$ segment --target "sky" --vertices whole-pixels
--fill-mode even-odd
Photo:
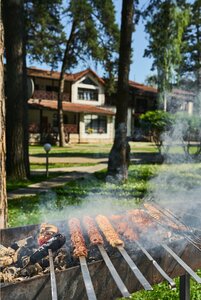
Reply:
[[[139,23],[136,27],[133,36],[132,40],[133,40],[132,44],[133,56],[133,62],[130,67],[130,80],[132,80],[140,83],[144,83],[146,77],[152,73],[150,70],[152,65],[152,59],[143,57],[144,51],[147,46],[148,42],[147,40],[148,38],[144,30],[144,26],[143,21],[140,17],[140,21]],[[121,11],[122,1],[118,0],[114,0],[114,2],[116,9],[116,17],[118,21],[119,23],[121,19]],[[140,0],[139,3],[139,8],[143,7],[147,4],[148,0]]]
[[[132,40],[133,57],[132,61],[133,61],[130,67],[130,77],[129,75],[130,80],[132,80],[143,84],[147,76],[151,74],[150,68],[151,70],[152,60],[149,58],[145,58],[143,57],[144,51],[147,45],[147,37],[144,31],[144,25],[142,20],[141,18],[139,23],[136,27]],[[89,67],[95,71],[99,76],[103,76],[104,71],[103,70],[100,66],[96,66],[91,62],[87,64],[89,65],[79,65],[75,70],[74,68],[73,72],[78,72],[84,69]],[[120,0],[114,0],[114,4],[116,9],[116,19],[119,25],[120,25],[121,19],[121,15],[122,1]],[[28,61],[27,65],[45,69],[51,69],[47,66],[48,65],[35,63],[30,65]],[[140,7],[143,7],[149,1],[145,0],[140,0],[139,3],[140,3]]]

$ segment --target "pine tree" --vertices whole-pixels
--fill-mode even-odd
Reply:
[[[6,161],[6,170],[8,176],[14,179],[27,179],[29,175],[28,139],[28,126],[27,117],[28,113],[27,100],[27,87],[26,64],[25,58],[24,35],[23,0],[3,0],[4,14],[5,43],[6,63],[6,94],[7,98],[6,105],[6,146],[7,150]]]
[[[181,61],[181,50],[182,38],[184,30],[188,23],[189,19],[189,11],[186,7],[185,1],[161,0],[157,1],[155,0],[151,0],[148,5],[143,14],[146,19],[145,29],[149,36],[149,43],[144,55],[149,57],[153,57],[154,62],[152,68],[157,70],[158,79],[159,99],[159,108],[166,110],[167,105],[166,100],[166,90],[171,89],[171,84],[174,74],[174,72],[178,67]]]
[[[114,143],[111,150],[109,155],[108,168],[108,172],[107,179],[116,182],[124,182],[128,177],[128,169],[129,163],[130,147],[127,140],[127,116],[129,93],[129,75],[131,59],[131,51],[132,35],[134,28],[134,0],[123,0],[122,12],[121,27],[120,47],[119,56],[118,82],[117,93],[116,111],[115,128],[115,136]]]
[[[190,17],[190,21],[188,27],[186,28],[183,40],[182,55],[182,65],[180,69],[181,75],[181,80],[186,77],[194,80],[193,90],[197,92],[197,98],[194,104],[194,112],[201,112],[201,55],[201,0],[195,0],[193,4],[191,4]]]
[[[3,60],[4,52],[4,33],[2,17],[2,1],[0,0],[0,175],[1,173],[0,180],[0,229],[2,229],[6,227],[7,217],[7,205],[6,184],[6,177],[5,164],[6,152],[5,137],[6,133],[5,128],[5,105],[4,84],[4,64]]]
[[[114,73],[113,67],[115,63],[115,53],[118,49],[118,44],[119,32],[117,24],[115,22],[115,15],[114,6],[111,0],[71,0],[66,10],[68,23],[71,23],[71,28],[66,43],[64,55],[62,62],[59,85],[58,102],[58,122],[60,146],[65,146],[65,141],[63,119],[62,98],[64,87],[64,76],[66,71],[75,66],[82,61],[92,59],[103,64],[106,68],[106,72],[110,75]]]
[[[25,29],[26,27],[25,33],[27,57],[32,62],[37,61],[37,62],[49,64],[52,68],[56,68],[61,60],[63,52],[62,47],[63,43],[65,43],[65,34],[63,30],[63,25],[61,21],[62,20],[63,6],[62,0],[24,0],[24,7]]]

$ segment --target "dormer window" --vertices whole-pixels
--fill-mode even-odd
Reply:
[[[98,101],[98,90],[96,89],[90,89],[78,88],[78,100],[93,101]]]

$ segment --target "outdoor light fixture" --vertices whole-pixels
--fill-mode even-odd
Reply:
[[[48,162],[49,158],[49,155],[48,157],[49,151],[50,151],[52,146],[50,145],[52,144],[47,143],[45,144],[44,145],[44,149],[46,153],[46,177],[50,176],[49,175],[48,169],[48,165],[49,161]]]

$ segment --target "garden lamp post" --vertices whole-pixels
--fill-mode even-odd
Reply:
[[[44,145],[44,149],[46,153],[46,177],[50,176],[49,175],[48,169],[49,159],[49,152],[51,149],[51,144],[47,143],[45,144]]]

